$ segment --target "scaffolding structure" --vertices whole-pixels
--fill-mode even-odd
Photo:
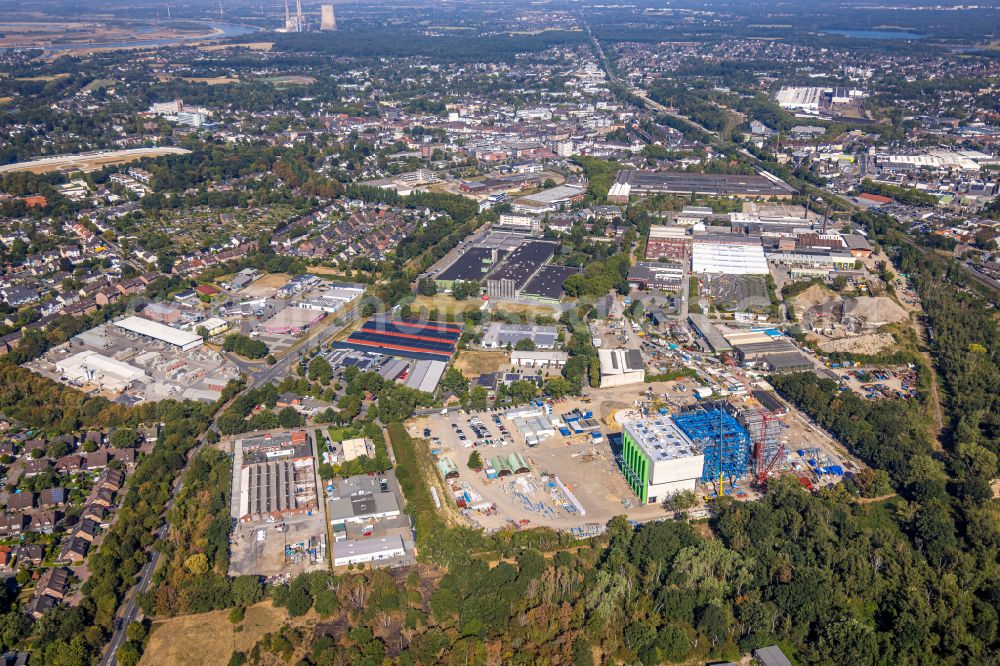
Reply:
[[[741,410],[738,416],[739,421],[747,431],[753,443],[756,470],[759,483],[765,483],[768,472],[781,461],[784,451],[782,437],[787,426],[779,419],[766,413],[761,407]]]
[[[723,409],[698,409],[675,415],[673,420],[686,435],[703,448],[705,457],[702,478],[702,482],[709,482],[723,478],[728,478],[731,484],[738,478],[747,474],[751,456],[751,439],[749,434],[730,413]]]

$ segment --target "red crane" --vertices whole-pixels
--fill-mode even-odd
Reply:
[[[755,461],[756,481],[758,485],[765,486],[768,475],[778,461],[784,454],[784,445],[780,444],[773,457],[768,461],[766,454],[768,426],[772,416],[764,407],[759,404],[753,396],[752,389],[749,382],[740,370],[736,361],[732,354],[727,354],[724,358],[725,363],[732,369],[733,373],[739,380],[746,390],[748,400],[752,406],[750,408],[760,420],[760,427],[757,433],[751,433],[754,449],[753,453]]]

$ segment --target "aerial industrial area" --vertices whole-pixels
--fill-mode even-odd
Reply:
[[[994,6],[812,7],[684,7],[653,1],[620,6],[565,2],[339,3],[280,0],[199,6],[118,1],[90,16],[60,0],[35,11],[0,1],[0,580],[0,664],[552,663],[599,664],[723,663],[764,664],[994,663],[999,648],[995,513],[1000,497],[997,298],[1000,288],[1000,62],[996,57],[1000,14]]]

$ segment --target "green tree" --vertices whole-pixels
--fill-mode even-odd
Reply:
[[[141,658],[141,651],[137,644],[131,641],[127,641],[120,645],[115,655],[117,662],[123,666],[136,666]]]
[[[481,456],[479,452],[475,450],[470,453],[467,463],[468,468],[477,471],[481,470],[483,466],[483,462]]]
[[[333,370],[329,363],[324,357],[318,355],[310,361],[308,368],[308,376],[310,380],[317,381],[325,385],[329,383],[333,375]]]
[[[290,406],[286,406],[278,412],[277,419],[278,424],[283,428],[293,428],[302,426],[304,423],[304,417],[296,410]]]
[[[518,341],[513,348],[518,351],[535,351],[536,346],[533,340],[529,338],[527,338]]]

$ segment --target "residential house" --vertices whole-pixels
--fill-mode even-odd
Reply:
[[[108,520],[107,520],[111,513],[109,508],[101,504],[95,503],[91,503],[81,515],[81,519],[86,518],[93,520],[103,526],[107,524]]]
[[[108,469],[103,472],[97,484],[102,487],[107,488],[115,492],[119,491],[124,486],[125,478],[125,474],[123,470]]]
[[[25,461],[23,474],[27,477],[34,476],[52,467],[52,460],[46,457],[36,459],[29,459]]]
[[[49,610],[57,605],[60,601],[52,597],[44,594],[30,600],[25,606],[25,611],[35,619],[39,619]]]
[[[24,443],[24,448],[23,453],[26,455],[30,455],[33,451],[38,450],[45,451],[47,444],[46,440],[42,438],[28,439]]]
[[[36,499],[34,493],[30,492],[14,492],[8,494],[7,507],[7,511],[22,511],[34,508]]]
[[[26,529],[31,532],[47,534],[51,534],[62,515],[55,511],[49,510],[36,509],[27,513],[27,517],[29,521]]]
[[[98,504],[107,507],[111,507],[114,503],[116,493],[109,488],[103,487],[98,490],[95,498],[93,501],[94,504]]]
[[[45,594],[61,600],[65,598],[70,588],[71,571],[64,567],[55,567],[45,571],[39,580],[36,589],[38,593]]]
[[[60,554],[60,561],[66,562],[73,565],[82,563],[86,557],[90,547],[90,542],[77,536],[72,536],[66,541]]]
[[[5,512],[0,515],[0,536],[16,536],[22,533],[26,524],[26,517],[22,514]]]
[[[44,556],[44,548],[38,544],[22,544],[15,547],[14,553],[19,567],[25,566],[29,563],[35,565],[39,565],[43,562]]]
[[[100,527],[97,522],[88,518],[84,518],[79,524],[74,535],[91,543],[96,539],[100,531]]]
[[[82,469],[89,471],[105,468],[109,461],[109,456],[106,450],[102,450],[87,454],[83,463]]]
[[[70,454],[57,459],[55,465],[58,472],[65,473],[73,473],[79,471],[82,466],[83,458],[78,454]]]
[[[65,488],[61,487],[43,489],[39,495],[39,506],[45,508],[59,506],[65,504],[67,499],[67,493]]]

